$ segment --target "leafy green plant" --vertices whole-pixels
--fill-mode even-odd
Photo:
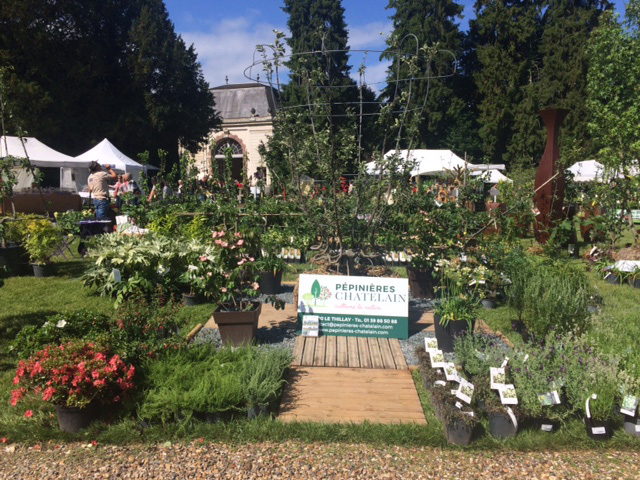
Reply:
[[[454,349],[457,361],[462,367],[465,373],[470,377],[484,376],[488,375],[490,367],[497,367],[501,365],[505,357],[512,358],[514,354],[512,350],[496,337],[492,335],[467,333],[459,336],[454,340]]]
[[[32,262],[37,265],[43,265],[49,262],[51,258],[60,247],[62,243],[62,231],[47,219],[32,219],[27,222],[26,233],[26,237],[24,241],[24,245],[29,255]]]

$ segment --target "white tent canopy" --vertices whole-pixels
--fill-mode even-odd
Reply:
[[[567,169],[574,175],[574,180],[577,182],[584,182],[602,180],[604,172],[604,166],[595,160],[588,160],[586,161],[577,162]]]
[[[407,150],[391,150],[385,154],[385,159],[398,153],[402,160],[407,161],[415,162],[415,165],[411,172],[411,176],[428,175],[433,175],[453,170],[459,168],[466,168],[472,171],[480,170],[485,171],[490,169],[499,170],[504,170],[505,166],[500,164],[496,165],[474,165],[467,162],[450,150],[439,150],[418,149],[409,151]],[[367,173],[372,174],[378,174],[378,169],[374,161],[366,164]]]
[[[102,165],[109,164],[114,170],[118,170],[125,173],[135,173],[139,174],[143,169],[143,165],[128,157],[116,148],[109,140],[105,138],[95,146],[86,152],[76,157],[76,160],[86,161],[87,165],[92,161],[97,161]]]
[[[513,181],[496,169],[490,169],[485,171],[479,170],[473,171],[470,175],[476,176],[480,176],[484,183],[495,184],[501,182],[501,181],[506,182],[511,182]]]
[[[9,136],[6,137],[6,149],[5,146],[5,137],[0,137],[0,156],[4,157],[9,155],[20,158],[25,158],[25,149],[32,165],[38,167],[83,168],[87,168],[90,162],[63,154],[49,147],[34,137],[23,137],[24,147],[19,137]]]

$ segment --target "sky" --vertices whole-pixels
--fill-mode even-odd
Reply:
[[[206,79],[212,87],[225,84],[227,76],[229,83],[243,83],[251,81],[244,77],[244,70],[253,63],[255,45],[263,43],[273,43],[275,29],[286,32],[287,15],[282,11],[283,0],[165,0],[166,7],[177,31],[188,45],[194,45]],[[349,45],[352,50],[382,50],[385,45],[385,36],[391,32],[392,24],[389,16],[394,12],[386,9],[389,0],[342,0],[345,11],[345,18],[349,32]],[[351,60],[354,72],[362,61],[367,65],[366,82],[376,90],[385,77],[387,64],[379,61],[377,54],[371,53],[365,57],[354,54]],[[461,0],[460,4],[464,5],[464,17],[460,22],[461,30],[467,30],[469,18],[473,18],[473,0]],[[614,0],[618,11],[624,13],[624,0]]]

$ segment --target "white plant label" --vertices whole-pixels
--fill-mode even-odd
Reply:
[[[517,430],[518,426],[518,423],[514,413],[511,407],[506,407],[507,414],[508,414],[516,430]]]
[[[636,424],[635,427],[635,432],[640,432],[640,425]]]
[[[506,366],[509,360],[509,357],[505,357],[505,358],[502,364],[501,363],[501,368],[507,367]]]
[[[429,354],[430,359],[432,368],[445,368],[446,362],[445,362],[443,353],[440,349],[435,351],[430,351]]]
[[[456,401],[455,404],[456,408],[461,409],[462,409],[463,405],[458,401]]]
[[[121,273],[118,269],[114,268],[112,271],[113,276],[116,283],[120,283],[122,280]]]
[[[604,427],[594,427],[590,430],[592,430],[592,434],[597,435],[602,434],[606,434],[606,428]]]
[[[463,378],[461,378],[459,387],[456,393],[456,397],[470,405],[474,390],[474,385]]]
[[[518,404],[518,401],[515,388],[513,384],[508,384],[500,388],[499,391],[501,403],[504,405],[514,405]]]
[[[454,363],[447,363],[444,368],[446,380],[448,381],[460,383],[460,377]]]
[[[434,385],[443,386],[443,387],[447,385],[448,384],[444,381],[442,380],[438,380],[434,382]]]
[[[503,387],[506,383],[506,379],[505,370],[503,367],[496,368],[494,367],[490,367],[490,377],[491,381],[490,388],[498,390]]]
[[[631,395],[625,395],[623,399],[622,406],[620,412],[626,415],[631,416],[635,416],[639,401],[638,397]]]
[[[527,362],[528,358],[529,358],[529,354],[526,354],[523,359],[523,363]]]
[[[541,430],[547,432],[552,432],[553,430],[553,425],[551,424],[542,424],[541,426]]]
[[[432,351],[436,351],[438,350],[438,346],[437,339],[434,337],[425,337],[425,351],[428,352]]]
[[[558,392],[556,390],[538,395],[539,400],[543,406],[550,406],[560,404],[560,400]]]
[[[597,394],[592,394],[591,396],[586,399],[585,404],[586,415],[589,419],[591,418],[590,405],[590,399],[597,400],[598,397]]]

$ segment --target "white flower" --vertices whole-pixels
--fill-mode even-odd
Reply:
[[[57,321],[56,327],[59,328],[64,328],[64,326],[68,323],[63,319],[58,322]]]
[[[198,267],[193,265],[189,265],[188,267],[188,271],[192,272],[197,270],[198,268]]]

